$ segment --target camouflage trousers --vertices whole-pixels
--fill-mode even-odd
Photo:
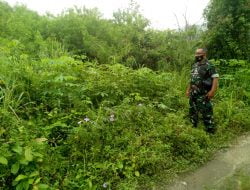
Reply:
[[[204,95],[191,94],[189,101],[190,107],[189,109],[189,113],[190,119],[194,127],[197,127],[198,123],[199,115],[199,113],[201,113],[204,125],[205,125],[207,133],[208,132],[214,133],[215,129],[215,127],[213,119],[213,107],[211,101],[207,99],[208,98]]]

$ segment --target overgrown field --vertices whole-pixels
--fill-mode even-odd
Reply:
[[[66,56],[55,59],[44,59],[40,61],[32,61],[2,56],[0,62],[1,74],[0,134],[1,138],[0,151],[0,188],[5,189],[63,189],[131,189],[145,185],[150,177],[157,176],[164,170],[171,176],[203,162],[208,158],[212,150],[227,139],[233,134],[248,130],[250,125],[249,92],[249,70],[241,69],[233,75],[227,75],[221,81],[222,85],[215,99],[215,113],[218,130],[217,135],[213,136],[206,134],[202,128],[195,129],[190,126],[187,118],[188,106],[187,99],[184,94],[188,76],[186,71],[179,73],[154,72],[146,68],[133,70],[119,64],[107,65],[99,65],[92,63],[78,61]]]
[[[244,0],[235,4],[226,0],[213,0],[206,12],[208,27],[206,32],[200,25],[187,25],[184,29],[159,31],[150,28],[149,21],[140,13],[137,5],[131,1],[131,5],[128,9],[116,11],[112,19],[104,19],[98,9],[74,8],[63,12],[57,16],[48,14],[43,16],[20,5],[12,7],[0,0],[0,190],[84,190],[117,189],[121,190],[148,189],[161,182],[165,184],[179,173],[195,168],[210,158],[212,153],[232,138],[250,129],[250,78],[248,38],[249,25],[248,10]],[[193,61],[195,48],[208,46],[213,53],[208,56],[220,71],[220,87],[213,101],[215,119],[218,129],[215,135],[205,134],[202,123],[197,129],[192,128],[188,118],[188,100],[185,96],[185,90],[189,81],[190,66]]]

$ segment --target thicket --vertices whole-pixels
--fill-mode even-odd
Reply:
[[[209,137],[202,129],[193,129],[185,118],[187,111],[187,101],[183,94],[186,78],[184,74],[180,77],[178,73],[156,73],[149,69],[144,68],[137,70],[133,70],[119,64],[98,66],[92,63],[78,61],[66,56],[56,59],[47,59],[29,62],[21,60],[14,62],[8,57],[1,56],[1,77],[2,81],[1,94],[1,150],[0,163],[1,179],[0,184],[3,189],[12,189],[12,185],[20,189],[79,189],[101,189],[103,185],[109,188],[130,189],[129,185],[136,186],[136,178],[149,177],[164,169],[175,173],[207,159],[207,154],[213,146],[213,139],[225,137],[225,133],[234,130],[246,130],[250,127],[249,113],[249,92],[237,83],[249,84],[249,74],[242,78],[241,71],[237,72],[232,81],[225,78],[224,86],[217,95],[215,112],[217,124],[219,126],[218,137]]]
[[[149,21],[141,15],[137,6],[132,3],[129,9],[115,11],[113,19],[103,19],[100,12],[96,9],[76,8],[68,10],[57,16],[50,15],[40,16],[35,12],[29,10],[23,6],[10,7],[7,3],[1,2],[0,5],[1,14],[0,21],[0,36],[9,40],[17,40],[22,44],[21,48],[25,54],[33,58],[39,59],[48,57],[59,56],[66,52],[70,55],[78,58],[82,60],[95,61],[101,64],[119,63],[134,68],[147,67],[154,70],[165,69],[165,70],[180,69],[185,65],[189,65],[193,58],[193,50],[199,43],[199,39],[201,32],[198,26],[189,26],[186,30],[178,31],[172,30],[160,31],[154,30],[149,28]]]
[[[170,180],[176,173],[182,172],[206,161],[211,153],[233,135],[249,130],[250,124],[249,113],[250,79],[248,62],[243,60],[212,60],[221,72],[220,88],[215,99],[215,117],[218,128],[217,134],[213,136],[206,134],[200,125],[198,129],[192,128],[187,118],[188,108],[188,99],[183,95],[189,79],[189,66],[193,59],[193,50],[199,43],[202,32],[196,25],[181,31],[158,31],[147,29],[148,21],[140,15],[135,6],[129,9],[115,13],[113,20],[104,20],[97,10],[81,9],[70,10],[56,17],[51,15],[41,16],[22,6],[11,7],[4,2],[0,2],[0,106],[0,189],[26,189],[131,189],[150,188],[152,179],[164,171]]]
[[[206,24],[207,30],[204,37],[206,46],[210,51],[210,57],[218,59],[241,59],[250,60],[250,8],[250,4],[249,0],[211,0],[208,6],[204,12],[204,15],[206,19]]]

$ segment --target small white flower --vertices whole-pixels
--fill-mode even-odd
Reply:
[[[139,108],[140,107],[144,105],[141,103],[138,104]]]
[[[89,122],[91,120],[87,117],[85,117],[84,120],[85,122]]]
[[[106,184],[105,182],[103,185],[103,188],[107,188],[108,186],[107,182]]]
[[[111,122],[115,121],[115,117],[114,114],[111,114],[110,117],[110,119],[109,119]]]
[[[79,121],[78,124],[80,125],[82,122],[83,121]]]

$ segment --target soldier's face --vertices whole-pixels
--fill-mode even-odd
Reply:
[[[196,49],[195,56],[195,60],[198,62],[202,61],[204,59],[205,55],[204,51],[202,49],[198,49],[197,51]]]

